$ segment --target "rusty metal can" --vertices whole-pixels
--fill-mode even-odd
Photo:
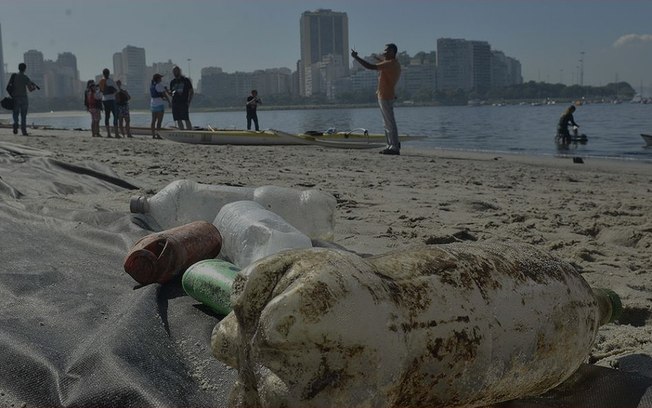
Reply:
[[[211,223],[203,221],[197,221],[188,224],[148,235],[136,242],[125,259],[124,270],[138,282],[144,285],[152,283],[165,283],[184,272],[189,266],[201,260],[214,258],[219,254],[222,243],[222,238],[217,228]]]

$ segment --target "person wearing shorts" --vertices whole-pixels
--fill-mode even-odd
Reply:
[[[119,79],[116,83],[118,90],[115,96],[119,129],[121,135],[129,138],[133,137],[130,130],[130,123],[129,100],[131,99],[130,95],[126,89],[122,88],[122,83]]]
[[[118,123],[116,106],[115,101],[115,94],[117,90],[117,86],[110,76],[110,69],[104,68],[102,73],[103,77],[99,83],[99,88],[103,96],[103,102],[105,117],[105,125],[108,139],[111,137],[110,120],[111,115],[113,115],[113,129],[115,138],[120,138],[118,131]]]
[[[162,75],[158,73],[153,75],[150,87],[150,94],[151,98],[150,103],[150,109],[152,114],[151,125],[150,127],[153,139],[162,139],[159,133],[164,115],[166,102],[169,103],[169,99],[165,88],[162,83]]]
[[[84,98],[84,103],[91,116],[91,127],[92,137],[102,137],[99,131],[100,125],[102,106],[102,95],[97,86],[93,80],[89,80],[87,83],[87,87]]]
[[[178,66],[175,66],[172,71],[174,76],[170,83],[170,90],[172,97],[171,103],[172,107],[173,120],[176,121],[178,128],[191,130],[192,126],[189,117],[189,106],[193,97],[194,93],[193,87],[190,79],[182,75],[181,70]]]

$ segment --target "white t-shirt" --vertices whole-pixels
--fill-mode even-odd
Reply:
[[[152,97],[151,99],[150,106],[153,107],[165,106],[165,100],[164,100],[160,97],[155,97],[157,98]],[[160,82],[156,84],[155,90],[160,93],[165,93],[165,88],[161,81]]]
[[[106,101],[115,100],[115,92],[118,92],[117,91],[117,86],[115,82],[110,78],[106,78],[104,83],[104,89],[105,91],[108,87],[112,87],[116,90],[115,91],[114,93],[110,94],[106,94],[103,90],[103,101]]]

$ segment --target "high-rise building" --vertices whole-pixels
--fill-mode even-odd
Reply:
[[[506,57],[507,67],[508,72],[507,77],[510,84],[518,85],[523,83],[522,70],[521,62],[514,58],[510,57]]]
[[[5,68],[3,54],[3,45],[2,41],[1,26],[0,29],[0,95],[2,95],[5,91],[5,75],[6,77]]]
[[[134,100],[144,100],[147,94],[149,87],[149,82],[146,77],[146,66],[145,49],[143,48],[128,45],[119,53],[114,54],[113,58],[114,68],[114,79],[120,79],[129,90],[130,94]]]
[[[416,59],[412,59],[410,64],[403,66],[400,79],[398,85],[399,92],[413,98],[421,92],[433,92],[436,87],[436,68],[435,64],[428,61],[421,61]]]
[[[23,60],[27,67],[26,70],[26,75],[34,82],[40,86],[44,86],[46,66],[43,54],[42,52],[35,50],[29,50],[23,54]],[[48,96],[46,91],[34,94],[35,97],[44,97]]]
[[[502,51],[492,50],[491,71],[491,78],[492,86],[497,88],[504,87],[509,85],[508,74],[508,69],[507,58]]]
[[[66,68],[70,69],[73,74],[74,79],[78,80],[79,76],[77,68],[77,61],[76,57],[73,53],[69,52],[65,52],[58,54],[57,63],[60,68]]]
[[[521,65],[519,61],[513,58],[507,56],[501,51],[492,51],[491,76],[492,74],[491,80],[493,88],[522,84]]]
[[[473,90],[480,92],[485,92],[491,88],[491,49],[489,43],[484,41],[470,41],[472,65]]]
[[[23,60],[27,66],[26,73],[30,78],[34,82],[40,87],[40,92],[35,92],[32,97],[37,98],[43,98],[54,97],[63,98],[78,95],[83,88],[79,78],[79,73],[77,67],[77,60],[75,55],[69,52],[59,53],[56,61],[45,60],[42,52],[35,50],[30,50],[23,54]]]
[[[461,39],[441,38],[437,40],[437,90],[456,90],[461,89],[467,91],[471,90],[473,86],[473,80],[472,69],[473,65],[471,51],[468,41]]]
[[[437,42],[437,89],[443,90],[486,91],[491,87],[491,51],[489,43],[482,41],[469,41],[462,39],[439,38]]]
[[[126,74],[124,71],[124,66],[122,52],[117,52],[113,54],[113,76],[116,80],[120,80],[122,81]]]
[[[291,82],[292,74],[290,68],[274,68],[262,70],[257,70],[253,72],[243,72],[227,73],[218,67],[205,67],[201,71],[202,94],[217,101],[245,101],[245,99],[252,89],[256,89],[261,96],[280,95],[288,96],[291,91]]]
[[[163,83],[168,84],[172,80],[173,76],[172,72],[176,64],[169,60],[166,62],[157,62],[152,64],[153,73],[158,73],[164,76]]]
[[[316,94],[326,94],[332,85],[332,81],[349,75],[349,55],[348,18],[346,13],[333,11],[329,9],[321,9],[312,12],[308,11],[303,12],[300,20],[301,70],[299,74],[300,84],[300,95],[309,96]],[[337,77],[329,79],[324,77],[324,72],[333,73]]]
[[[291,91],[291,80],[292,74],[290,68],[270,68],[272,69],[258,70],[254,71],[253,76],[252,89],[256,89],[260,95],[289,95]]]
[[[46,69],[44,75],[44,95],[51,97],[55,96],[60,97],[67,97],[80,94],[82,89],[80,83],[76,56],[70,52],[65,52],[58,55],[56,62],[49,61],[45,61],[45,65]]]
[[[42,82],[42,78],[45,70],[45,63],[43,53],[39,51],[35,50],[30,50],[25,52],[23,56],[23,61],[27,66],[26,73],[33,81],[38,83],[38,81]]]

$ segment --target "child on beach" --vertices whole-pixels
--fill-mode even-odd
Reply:
[[[99,123],[101,118],[102,102],[102,95],[98,88],[93,80],[89,80],[87,83],[87,88],[85,92],[84,101],[87,110],[91,116],[91,127],[92,137],[101,137],[99,130]]]
[[[118,89],[115,98],[117,109],[117,114],[120,134],[129,138],[133,137],[130,130],[129,100],[131,99],[130,95],[126,89],[122,88],[122,84],[119,79],[116,83]]]
[[[150,106],[152,114],[151,125],[151,130],[153,139],[162,139],[158,132],[160,131],[165,109],[165,103],[169,103],[168,92],[161,82],[162,80],[162,75],[156,72],[153,76],[150,87],[150,93],[151,97]]]

